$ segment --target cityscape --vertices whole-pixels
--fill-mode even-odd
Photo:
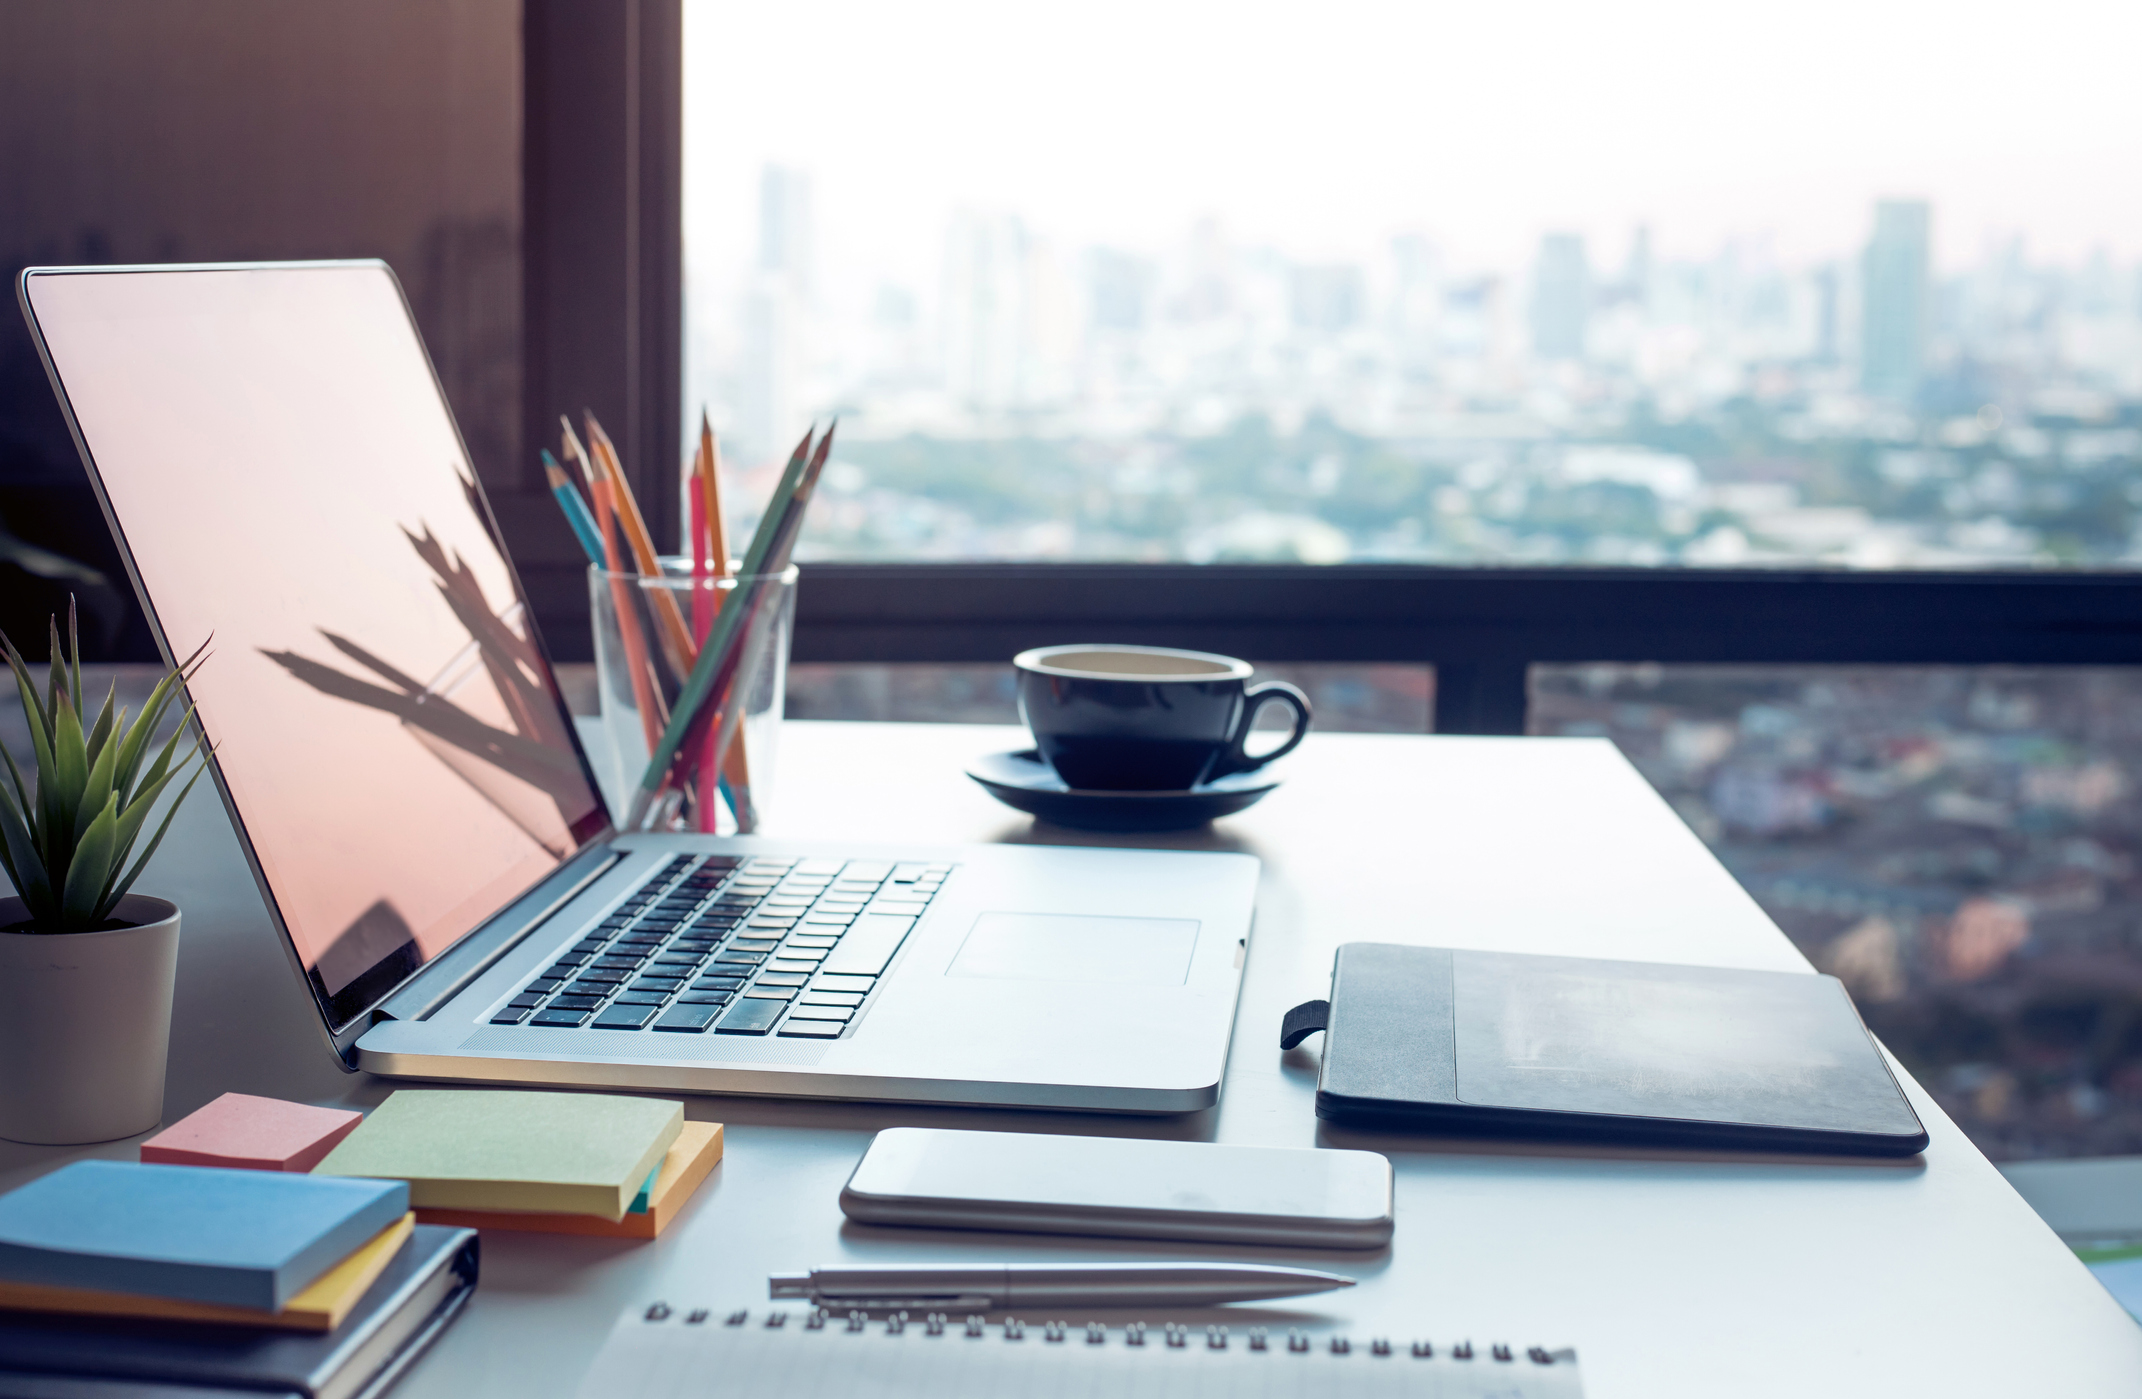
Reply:
[[[765,495],[763,475],[810,420],[840,415],[840,446],[806,539],[806,557],[1252,560],[1720,566],[1963,567],[2128,566],[2142,558],[2142,270],[2100,250],[2071,265],[2035,259],[2022,233],[1992,243],[1961,273],[1936,273],[1937,210],[1924,200],[1881,200],[1868,210],[1864,242],[1821,261],[1786,262],[1762,236],[1731,240],[1705,260],[1657,256],[1653,229],[1638,225],[1617,249],[1548,231],[1527,265],[1500,269],[1457,260],[1424,231],[1394,234],[1372,260],[1315,262],[1233,239],[1214,216],[1157,252],[1069,246],[1010,213],[954,212],[946,221],[941,272],[931,287],[884,281],[866,298],[831,296],[815,256],[812,176],[769,164],[760,175],[756,255],[748,268],[691,268],[687,393],[711,410],[745,501]]]

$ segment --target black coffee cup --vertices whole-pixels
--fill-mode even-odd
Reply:
[[[1210,653],[1129,645],[1085,644],[1027,650],[1015,657],[1020,711],[1043,757],[1072,789],[1117,791],[1180,791],[1229,774],[1254,770],[1297,747],[1311,724],[1311,708],[1303,691],[1281,681],[1246,687],[1253,668],[1245,661]],[[1290,706],[1295,717],[1292,733],[1273,751],[1252,758],[1243,750],[1258,709],[1272,701]]]

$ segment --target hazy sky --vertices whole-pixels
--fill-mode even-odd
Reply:
[[[756,236],[757,170],[771,160],[813,173],[821,264],[837,277],[925,278],[936,268],[947,213],[956,206],[1013,211],[1063,241],[1155,249],[1180,241],[1195,216],[1216,213],[1237,241],[1270,243],[1298,256],[1368,255],[1400,229],[1428,231],[1463,261],[1518,268],[1548,229],[1585,233],[1595,265],[1619,265],[1634,223],[1649,222],[1661,255],[1710,255],[1726,236],[1770,234],[1784,262],[1857,250],[1875,198],[1900,194],[1934,201],[1938,259],[1949,267],[1976,261],[1990,235],[2020,228],[2037,255],[2077,259],[2102,242],[2124,260],[2142,255],[2142,5],[2129,0],[2042,0],[1994,5],[1925,0],[1800,0],[1792,5],[1640,0],[1617,3],[1254,3],[781,0],[688,0],[686,15],[687,234],[695,264],[725,271],[748,258]]]

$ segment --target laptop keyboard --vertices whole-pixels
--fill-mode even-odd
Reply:
[[[953,865],[838,859],[688,856],[675,858],[567,952],[531,980],[491,1018],[491,1024],[693,1034],[704,1033],[832,1039],[843,1035],[905,938],[951,871]]]

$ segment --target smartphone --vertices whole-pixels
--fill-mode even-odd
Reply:
[[[1392,1234],[1392,1169],[1386,1157],[1367,1151],[1231,1146],[1210,1143],[896,1127],[879,1132],[840,1194],[841,1209],[852,1220],[873,1224],[1363,1249],[1384,1247]]]

